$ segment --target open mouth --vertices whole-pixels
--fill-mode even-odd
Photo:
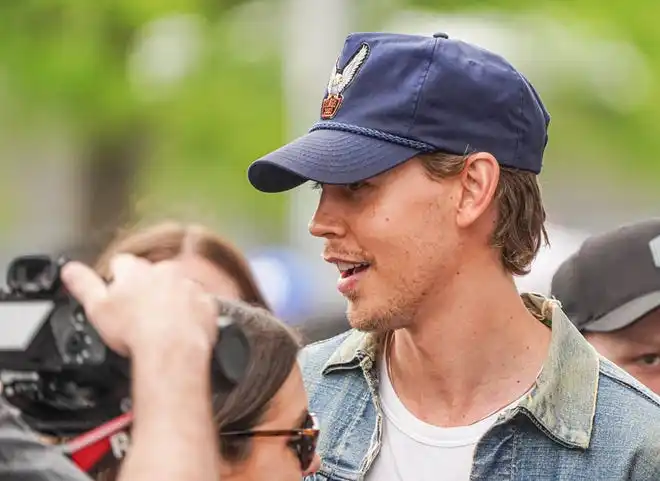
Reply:
[[[338,262],[337,265],[340,273],[340,277],[343,279],[347,278],[356,274],[364,271],[369,268],[369,263],[350,263]]]

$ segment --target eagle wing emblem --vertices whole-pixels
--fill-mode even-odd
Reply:
[[[329,95],[340,95],[345,89],[355,76],[367,57],[369,52],[369,46],[363,43],[359,50],[352,57],[344,68],[341,73],[336,65],[333,67],[327,89]]]
[[[322,103],[321,112],[321,119],[326,120],[334,118],[343,101],[342,93],[352,81],[363,64],[369,54],[369,46],[366,44],[362,44],[358,51],[352,56],[340,73],[337,63],[333,68],[327,88],[327,93]]]

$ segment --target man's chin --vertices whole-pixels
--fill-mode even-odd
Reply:
[[[387,330],[387,323],[381,316],[377,316],[364,307],[358,308],[350,302],[347,311],[347,318],[351,328],[364,332],[378,332]]]

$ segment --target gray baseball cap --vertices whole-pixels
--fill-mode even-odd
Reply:
[[[626,327],[652,311],[660,307],[660,218],[624,226],[606,233],[588,238],[578,251],[560,265],[551,282],[551,295],[562,303],[563,310],[580,331],[599,332],[610,332]]]

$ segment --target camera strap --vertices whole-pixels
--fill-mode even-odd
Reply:
[[[133,415],[129,412],[118,417],[88,432],[74,438],[61,446],[62,451],[81,469],[88,473],[100,463],[109,457],[116,460],[123,459],[127,452],[130,444],[130,430],[133,420]]]

